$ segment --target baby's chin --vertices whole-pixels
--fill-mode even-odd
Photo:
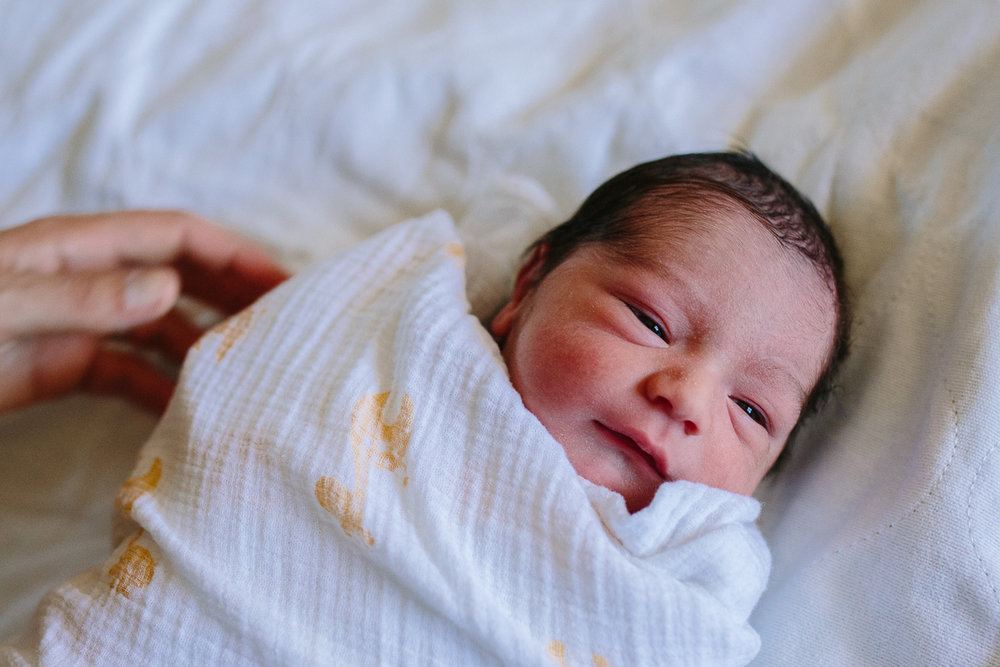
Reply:
[[[606,461],[596,461],[590,458],[583,461],[574,461],[575,456],[570,455],[570,461],[579,476],[594,484],[604,487],[619,494],[624,498],[627,510],[633,514],[647,507],[652,501],[659,487],[667,481],[644,470],[636,470],[632,467],[623,463],[615,465]]]
[[[581,461],[573,461],[580,458],[578,451],[577,456],[568,456],[578,475],[596,485],[604,487],[621,495],[625,502],[627,510],[632,514],[636,513],[650,505],[661,485],[669,483],[674,479],[665,479],[646,467],[632,465],[620,459],[586,458]],[[690,480],[699,482],[722,490],[741,495],[752,496],[759,484],[744,479],[739,482],[731,480]]]

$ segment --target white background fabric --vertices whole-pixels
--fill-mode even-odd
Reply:
[[[997,276],[1000,240],[1000,6],[991,0],[925,1],[837,0],[677,3],[648,0],[537,3],[420,1],[369,3],[179,0],[174,2],[2,0],[0,15],[0,225],[9,226],[51,212],[163,206],[190,209],[252,235],[296,269],[398,221],[441,206],[503,257],[478,261],[496,276],[545,220],[564,218],[601,180],[638,161],[674,152],[747,145],[816,200],[841,243],[857,308],[855,347],[835,399],[811,425],[782,474],[758,495],[766,502],[761,523],[776,558],[771,584],[753,619],[764,640],[758,664],[979,664],[1000,662],[1000,540],[992,509],[1000,505]],[[115,401],[75,398],[0,420],[0,632],[16,631],[46,586],[104,557],[113,488],[127,473],[152,420]],[[504,215],[528,207],[527,219]]]

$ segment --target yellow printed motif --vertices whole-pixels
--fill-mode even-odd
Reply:
[[[109,587],[117,593],[128,599],[132,599],[132,594],[138,589],[144,588],[152,581],[155,568],[155,563],[150,552],[145,548],[134,543],[142,536],[144,531],[140,529],[130,542],[127,548],[116,563],[110,568],[109,573],[111,580]]]
[[[133,503],[144,495],[149,493],[156,489],[162,474],[162,464],[161,459],[157,457],[153,461],[148,472],[140,476],[128,479],[119,490],[114,504],[124,516],[130,517]]]
[[[566,648],[562,641],[554,640],[547,645],[547,653],[550,658],[562,667],[566,667]],[[610,664],[606,658],[599,654],[593,654],[592,659],[594,667],[610,667]]]
[[[456,267],[461,268],[464,264],[466,255],[465,254],[465,250],[461,243],[455,242],[449,242],[444,248],[445,253],[452,257],[453,262]]]
[[[217,362],[221,362],[239,338],[247,331],[254,316],[254,312],[252,308],[248,308],[234,316],[229,318],[212,330],[213,332],[222,334],[223,339],[216,350],[215,357]]]
[[[551,658],[562,667],[566,667],[565,656],[565,647],[563,643],[557,640],[552,640],[547,647],[547,652],[550,658]]]
[[[383,413],[390,393],[367,394],[356,403],[351,415],[351,439],[354,467],[354,491],[330,475],[322,477],[315,483],[315,494],[320,505],[338,519],[346,535],[359,537],[369,545],[374,545],[374,538],[362,525],[369,474],[372,465],[390,472],[402,469],[402,484],[406,485],[407,479],[404,458],[408,447],[413,426],[413,401],[407,393],[402,396],[399,413],[391,424],[386,423]]]
[[[216,362],[221,362],[241,336],[249,329],[251,322],[256,315],[255,311],[259,306],[253,308],[248,308],[217,324],[194,343],[191,347],[192,351],[200,351],[203,341],[210,336],[219,335],[223,338],[215,352]]]

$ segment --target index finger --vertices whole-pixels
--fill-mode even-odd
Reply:
[[[88,215],[43,218],[0,233],[0,270],[54,273],[69,271],[94,271],[126,265],[154,265],[183,261],[213,272],[230,271],[256,283],[273,286],[288,276],[258,245],[234,233],[187,213],[172,211],[123,211]]]

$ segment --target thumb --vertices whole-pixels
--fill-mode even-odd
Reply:
[[[100,272],[61,274],[16,273],[0,277],[0,330],[11,336],[37,335],[73,331],[106,333],[124,330],[159,317],[171,308],[178,296],[180,288],[179,276],[173,269],[160,267],[147,269],[118,269]]]

